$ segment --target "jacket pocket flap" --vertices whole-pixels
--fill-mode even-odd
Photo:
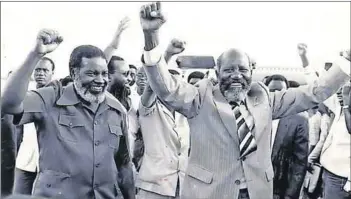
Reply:
[[[46,175],[54,177],[63,178],[68,178],[71,176],[68,174],[52,170],[45,170],[41,172],[45,175]]]
[[[207,170],[206,169],[194,164],[189,164],[188,166],[187,173],[188,175],[201,181],[210,184],[212,182],[213,178],[213,173]]]
[[[109,128],[111,133],[117,135],[118,136],[122,136],[123,135],[122,131],[121,126],[109,124]]]
[[[71,127],[83,127],[84,125],[84,123],[79,117],[71,115],[60,115],[59,118],[59,124],[73,128]]]

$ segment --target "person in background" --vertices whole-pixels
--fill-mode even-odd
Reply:
[[[351,173],[350,168],[351,156],[350,154],[351,138],[347,128],[347,123],[349,123],[345,114],[349,114],[349,107],[343,104],[345,98],[348,100],[347,94],[343,92],[339,89],[337,94],[328,99],[323,103],[331,110],[335,116],[329,130],[329,132],[323,145],[320,158],[320,162],[324,169],[323,172],[323,198],[344,199],[351,197]],[[317,77],[310,65],[307,56],[307,44],[298,44],[298,48],[300,57],[307,74],[305,75],[307,81],[315,81]],[[344,51],[339,55],[349,61],[351,56],[349,51]],[[328,71],[334,69],[336,67],[333,63]],[[341,89],[348,89],[349,82]],[[345,95],[340,95],[341,92]]]
[[[22,142],[19,144],[19,148],[18,153],[16,159],[15,182],[14,189],[14,193],[21,194],[31,195],[35,179],[37,175],[39,162],[39,152],[36,127],[33,122],[29,124],[23,124],[23,134],[18,134],[18,136],[22,138]],[[38,63],[34,70],[34,79],[36,83],[36,89],[44,87],[51,82],[55,71],[55,65],[53,61],[49,58],[43,57]]]
[[[288,80],[288,85],[289,83],[288,87],[291,88],[297,88],[301,85],[296,81],[290,80],[289,82]]]
[[[161,3],[157,2],[142,6],[139,13],[140,17],[140,24],[144,34],[144,68],[146,72],[149,84],[152,90],[163,103],[187,117],[190,125],[191,147],[189,161],[180,197],[184,199],[205,198],[218,199],[241,198],[260,199],[273,197],[273,172],[270,147],[272,124],[272,120],[281,118],[299,113],[316,106],[337,91],[345,82],[350,81],[350,62],[340,57],[335,58],[336,64],[314,84],[272,93],[260,82],[252,82],[253,64],[246,53],[237,49],[229,49],[222,53],[217,60],[217,74],[219,83],[215,86],[208,79],[204,79],[194,86],[180,79],[173,77],[167,70],[167,65],[163,57],[159,44],[159,30],[166,20],[162,12]]]
[[[162,199],[179,198],[182,187],[187,165],[189,146],[189,127],[186,118],[160,101],[147,83],[147,77],[144,82],[137,81],[144,86],[139,109],[139,119],[142,137],[144,142],[144,154],[139,172],[137,185],[140,189],[138,195],[138,199]],[[185,43],[179,40],[173,39],[166,51],[172,56],[183,52]],[[181,73],[175,69],[167,69],[173,78],[181,79]],[[171,59],[171,56],[166,56],[166,63]],[[144,73],[143,69],[140,73]],[[143,74],[144,78],[147,75]]]
[[[351,197],[351,173],[350,168],[351,156],[350,154],[351,140],[349,127],[350,123],[350,84],[346,84],[343,88],[343,106],[338,109],[339,111],[335,113],[335,118],[330,128],[330,131],[323,146],[321,154],[320,162],[324,168],[323,175],[323,186],[324,184],[323,196],[326,198],[341,199],[346,199]]]
[[[187,82],[193,85],[197,83],[198,81],[202,80],[205,76],[205,74],[199,71],[193,71],[195,72],[190,73],[188,77]]]
[[[129,73],[128,80],[129,84],[131,87],[134,86],[136,79],[136,74],[138,69],[137,68],[135,65],[131,65],[130,63],[129,68],[130,68]]]
[[[300,192],[305,176],[307,167],[308,147],[308,121],[307,114],[303,113],[298,113],[300,114],[293,115],[279,119],[273,120],[272,127],[272,138],[271,142],[272,152],[272,161],[274,173],[273,187],[274,199],[299,199]],[[270,92],[282,91],[288,89],[290,84],[284,76],[280,75],[273,75],[267,78],[266,83]]]
[[[128,147],[128,139],[127,113],[122,104],[106,91],[108,82],[108,71],[107,62],[104,52],[95,46],[87,45],[78,46],[72,51],[69,61],[69,69],[73,82],[64,88],[63,94],[58,96],[53,87],[45,87],[27,93],[29,81],[31,74],[42,57],[56,49],[63,40],[57,31],[46,29],[39,31],[36,44],[22,65],[10,76],[8,85],[4,88],[1,104],[2,112],[14,115],[14,125],[21,125],[34,122],[37,128],[39,147],[39,174],[33,192],[33,196],[67,198],[65,199],[81,198],[115,199],[117,195],[116,187],[119,186],[125,199],[135,199],[135,190],[133,179],[127,179],[132,171]],[[122,183],[117,183],[119,175]]]

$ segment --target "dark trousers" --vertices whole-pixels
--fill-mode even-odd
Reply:
[[[323,176],[324,189],[324,193],[323,198],[328,199],[350,199],[351,197],[351,193],[349,192],[348,194],[343,188],[346,183],[347,179],[348,178],[341,177],[334,174],[324,169]]]
[[[12,119],[14,118],[10,115],[1,115],[1,198],[11,194],[13,189],[14,177],[15,164],[16,154],[16,128],[12,123]]]
[[[249,194],[247,189],[240,189],[239,195],[238,199],[250,199]]]
[[[19,169],[16,168],[15,173],[15,180],[14,193],[18,194],[31,195],[32,193],[33,185],[36,178],[37,174],[36,172],[30,172]]]

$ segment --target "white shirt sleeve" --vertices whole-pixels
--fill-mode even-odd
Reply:
[[[156,46],[155,48],[149,51],[144,51],[144,60],[146,65],[154,65],[158,63],[159,62],[162,55],[162,52],[159,46]]]

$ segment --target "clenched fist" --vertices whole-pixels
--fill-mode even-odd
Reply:
[[[142,6],[140,10],[140,21],[143,31],[155,31],[159,29],[166,21],[166,20],[161,10],[161,3],[159,2],[155,2],[157,3],[153,3]]]
[[[40,54],[44,55],[51,52],[55,50],[63,40],[63,39],[59,34],[57,31],[49,29],[44,29],[40,31],[37,37],[37,40],[35,50],[38,54]]]
[[[184,51],[185,49],[186,42],[178,39],[172,39],[170,43],[167,48],[166,53],[167,53],[173,56],[174,55],[178,54]]]
[[[305,56],[307,52],[307,45],[303,43],[299,43],[297,47],[298,48],[298,52],[300,56]]]

